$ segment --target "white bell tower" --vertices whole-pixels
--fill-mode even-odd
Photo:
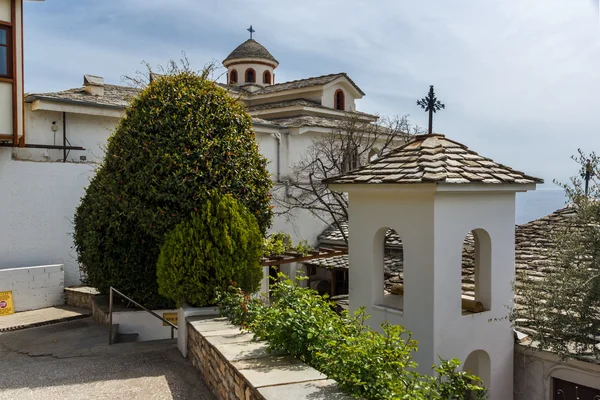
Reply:
[[[384,321],[405,326],[419,343],[415,358],[421,373],[432,374],[431,366],[439,363],[439,357],[460,359],[464,368],[481,377],[489,390],[490,400],[513,399],[513,363],[514,339],[508,316],[513,299],[515,224],[515,193],[533,190],[543,181],[494,162],[441,135],[418,135],[413,141],[360,169],[325,181],[331,190],[349,193],[349,297],[351,312],[364,305],[371,318],[369,323],[376,329]],[[384,292],[384,244],[386,232],[391,228],[401,237],[403,248],[403,294],[399,295]],[[473,236],[475,248],[474,271],[463,271],[462,262],[463,243],[470,232]],[[474,298],[463,295],[461,281],[465,273],[471,276]]]

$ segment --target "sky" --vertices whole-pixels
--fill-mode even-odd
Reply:
[[[578,171],[578,166],[569,158],[580,148],[589,151],[600,151],[600,20],[597,0],[433,0],[421,1],[389,0],[305,0],[301,1],[183,0],[48,0],[25,3],[25,82],[27,92],[47,92],[81,86],[84,74],[102,75],[107,83],[123,84],[123,75],[134,75],[144,60],[154,66],[163,65],[185,53],[192,67],[199,70],[213,60],[221,61],[238,45],[248,38],[247,29],[251,23],[255,30],[254,38],[266,47],[280,63],[275,73],[278,82],[345,71],[367,95],[357,103],[358,110],[388,116],[409,114],[412,121],[425,128],[428,116],[416,105],[416,100],[425,96],[430,85],[435,85],[436,95],[447,107],[435,115],[434,130],[496,161],[544,179],[547,183],[543,188],[555,188],[553,180],[564,182]]]

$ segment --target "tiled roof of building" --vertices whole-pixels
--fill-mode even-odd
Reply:
[[[278,92],[288,90],[298,89],[315,86],[325,85],[341,77],[345,77],[355,88],[358,91],[363,95],[366,95],[347,74],[342,72],[342,73],[331,74],[320,76],[285,82],[266,86],[253,93],[256,94],[264,94]]]
[[[303,115],[301,116],[297,116],[286,118],[270,119],[271,122],[285,128],[294,127],[301,127],[308,126],[328,128],[334,128],[340,126],[339,119],[330,118],[318,116]]]
[[[358,116],[364,116],[374,120],[378,118],[378,116],[358,111],[346,112],[333,109],[329,107],[325,107],[319,103],[310,100],[304,99],[294,99],[290,100],[271,102],[257,105],[253,105],[248,107],[248,111],[252,112],[259,111],[288,107],[310,107],[339,112],[341,114],[354,114]]]
[[[522,184],[543,183],[542,179],[533,177],[484,157],[469,149],[464,145],[446,138],[443,134],[417,135],[414,140],[390,152],[369,165],[339,176],[326,179],[323,183],[332,184],[411,184],[418,183],[463,184],[475,183],[492,184]]]
[[[292,99],[294,100],[289,100],[273,102],[256,105],[249,106],[247,111],[258,111],[271,109],[278,108],[295,106],[314,107],[321,107],[326,108],[319,103],[305,99]]]
[[[255,40],[253,39],[248,39],[233,50],[223,61],[223,63],[233,60],[238,59],[253,58],[266,59],[274,62],[278,64],[278,62],[266,48]]]
[[[130,99],[139,93],[139,89],[126,86],[104,84],[104,96],[95,96],[87,92],[84,87],[70,89],[62,91],[56,92],[32,94],[27,94],[25,98],[25,102],[32,102],[38,99],[82,104],[121,109],[126,107],[129,103]]]

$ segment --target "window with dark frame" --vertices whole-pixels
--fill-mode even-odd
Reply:
[[[0,25],[0,77],[7,78],[12,78],[12,48],[11,27],[3,25]]]
[[[597,400],[600,396],[600,389],[596,389],[589,387],[562,380],[557,378],[553,378],[553,382],[554,396],[551,400],[569,400],[573,399],[586,400]]]
[[[230,84],[234,84],[237,83],[238,79],[237,69],[236,71],[235,69],[231,71],[230,76]]]
[[[340,89],[339,89],[335,92],[334,99],[334,108],[338,110],[345,110],[345,99],[344,92]]]
[[[263,76],[263,83],[266,84],[271,84],[271,73],[268,71],[264,71]]]
[[[246,83],[254,83],[256,82],[256,78],[254,69],[250,68],[246,70]]]

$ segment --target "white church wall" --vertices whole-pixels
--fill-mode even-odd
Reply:
[[[555,354],[544,351],[535,351],[523,345],[515,345],[514,354],[514,400],[554,400],[553,378],[555,378],[600,390],[600,365],[594,363],[575,360],[562,360]]]
[[[119,123],[119,118],[103,116],[71,113],[66,113],[67,145],[83,147],[84,151],[71,150],[66,158],[68,162],[81,162],[80,156],[85,156],[85,162],[101,162],[104,156],[104,150],[108,138]],[[26,104],[26,138],[28,144],[63,145],[63,112],[41,110],[31,111],[31,104]],[[22,160],[43,161],[63,161],[63,150],[56,150],[25,148],[17,148],[15,152],[15,158]],[[52,131],[55,125],[57,131]]]
[[[75,209],[93,173],[93,166],[88,164],[60,163],[48,163],[20,161],[11,159],[11,149],[0,149],[0,188],[0,203],[3,207],[4,213],[0,227],[0,269],[39,265],[64,264],[66,286],[78,284],[80,276],[75,252],[72,248],[72,222]]]

